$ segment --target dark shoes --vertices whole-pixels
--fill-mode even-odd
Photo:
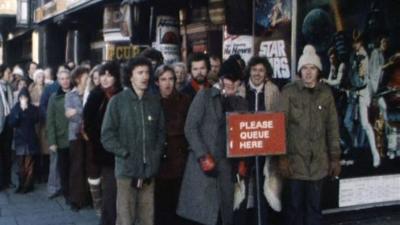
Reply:
[[[15,189],[14,193],[17,193],[15,194],[21,193],[23,188],[21,187],[23,186],[19,186]]]
[[[73,203],[70,203],[70,207],[71,211],[76,212],[78,212],[80,209],[80,207]]]
[[[53,199],[61,195],[61,192],[57,192],[55,193],[54,193],[48,196],[48,199]]]
[[[34,187],[33,186],[29,186],[27,187],[26,187],[22,189],[22,193],[25,194],[33,191],[34,189]]]

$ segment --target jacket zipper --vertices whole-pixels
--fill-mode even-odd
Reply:
[[[144,115],[144,107],[142,99],[141,101],[141,109],[142,123],[143,131],[142,129],[143,135],[142,134],[143,140],[142,139],[143,146],[142,151],[143,157],[143,163],[145,164],[147,163],[146,154],[145,146],[146,134],[145,124]]]

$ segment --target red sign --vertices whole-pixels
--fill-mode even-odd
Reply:
[[[286,143],[285,120],[284,113],[256,113],[254,114],[227,114],[227,135],[228,139],[227,146],[227,153],[228,157],[239,157],[275,155],[286,154]]]

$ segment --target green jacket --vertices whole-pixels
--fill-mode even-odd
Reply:
[[[165,137],[164,124],[164,118],[159,97],[146,92],[140,100],[131,88],[127,88],[112,98],[109,103],[103,121],[101,133],[101,141],[105,149],[110,152],[115,154],[115,176],[121,178],[150,178],[157,174],[159,167],[162,154]]]
[[[326,176],[328,172],[330,159],[340,159],[339,133],[337,115],[335,104],[330,88],[326,85],[321,83],[317,84],[313,91],[307,90],[304,86],[302,81],[298,80],[287,85],[283,88],[281,105],[280,106],[286,117],[287,147],[287,156],[292,174],[289,179],[312,180],[318,180]]]
[[[65,109],[64,105],[65,101],[65,94],[60,88],[57,92],[52,94],[49,100],[47,111],[47,122],[46,124],[47,128],[47,132],[48,142],[49,146],[53,145],[57,145],[58,149],[69,148],[68,132],[68,128],[69,122],[65,115]]]

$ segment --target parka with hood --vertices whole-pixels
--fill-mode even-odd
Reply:
[[[12,109],[10,115],[10,125],[15,128],[14,140],[16,155],[29,155],[38,154],[39,152],[38,137],[35,129],[35,125],[39,122],[39,111],[37,107],[31,104],[31,101],[28,89],[24,88],[20,92],[18,96],[18,102]],[[21,96],[26,96],[28,99],[28,108],[24,110],[20,107],[19,100]]]

